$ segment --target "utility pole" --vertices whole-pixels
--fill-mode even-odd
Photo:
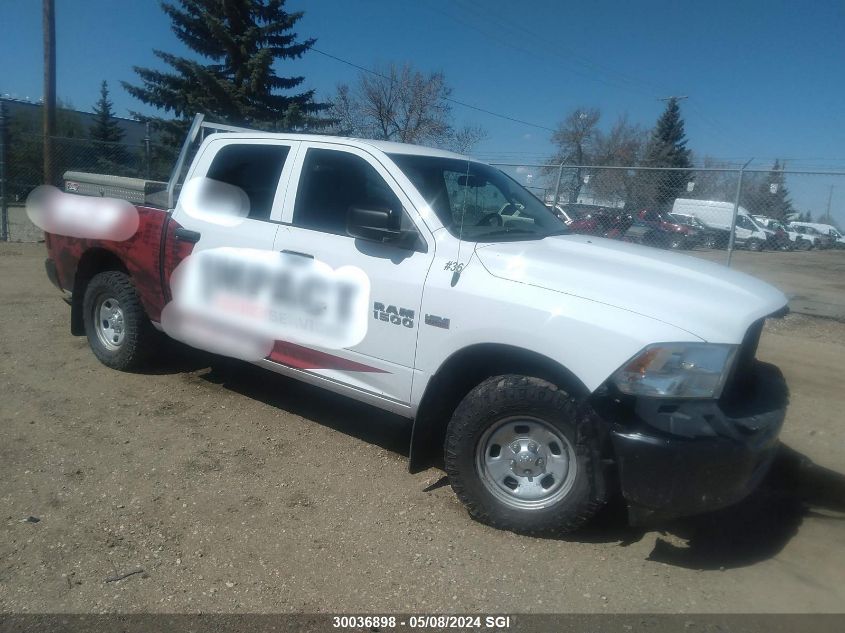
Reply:
[[[826,211],[827,224],[831,224],[831,218],[830,211],[834,186],[835,185],[831,185],[830,188]]]
[[[56,61],[55,38],[55,0],[43,0],[43,50],[44,72],[43,119],[43,178],[45,184],[55,184],[54,140],[56,120]]]
[[[657,98],[657,100],[667,102],[671,100],[679,101],[685,99],[689,98],[688,97],[687,95],[677,95],[675,96],[670,96]]]

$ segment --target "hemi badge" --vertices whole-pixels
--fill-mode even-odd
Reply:
[[[450,329],[450,319],[429,314],[425,314],[425,324],[445,329]]]

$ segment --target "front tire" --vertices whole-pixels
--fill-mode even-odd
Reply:
[[[749,251],[756,252],[761,252],[763,249],[763,243],[760,239],[753,238],[746,241],[746,246]]]
[[[447,428],[445,448],[445,466],[453,490],[474,519],[494,527],[529,534],[565,533],[576,530],[589,520],[605,502],[605,491],[599,459],[599,428],[590,417],[582,414],[575,398],[551,383],[537,378],[515,375],[504,375],[487,379],[471,391],[458,406]]]
[[[149,321],[136,290],[127,274],[117,271],[107,271],[95,275],[86,286],[83,302],[83,316],[86,335],[93,353],[105,366],[124,371],[134,370],[144,366],[157,342],[157,333]]]

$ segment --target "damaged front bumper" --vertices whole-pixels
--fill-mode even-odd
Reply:
[[[755,362],[730,395],[718,400],[669,400],[661,398],[615,398],[601,414],[610,424],[610,437],[622,492],[628,504],[631,524],[642,524],[664,519],[701,513],[731,505],[748,495],[764,477],[775,455],[788,399],[788,392],[781,373],[773,366]]]

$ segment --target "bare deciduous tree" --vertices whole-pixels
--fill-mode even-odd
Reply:
[[[332,103],[331,116],[338,121],[336,128],[339,133],[360,137],[409,143],[430,144],[466,152],[486,137],[486,133],[480,126],[465,126],[457,130],[451,126],[451,107],[448,101],[451,91],[442,72],[423,73],[407,64],[400,66],[392,64],[378,70],[376,75],[361,73],[355,86],[339,85]]]
[[[447,145],[448,148],[458,153],[466,154],[470,153],[475,146],[487,138],[487,130],[478,125],[465,125],[454,131]]]
[[[583,108],[579,107],[572,111],[559,125],[557,130],[552,136],[551,141],[558,146],[558,150],[552,160],[553,163],[579,165],[589,164],[594,154],[596,142],[599,133],[598,125],[601,115],[600,110],[596,108]],[[566,192],[569,202],[576,202],[584,183],[582,169],[576,168],[568,172],[568,182],[563,183],[562,191]]]
[[[621,115],[608,132],[599,131],[596,136],[594,154],[591,163],[596,165],[619,166],[634,166],[641,160],[648,138],[648,131],[640,126],[630,124],[626,115]],[[627,170],[607,169],[593,171],[590,187],[594,197],[610,204],[618,205],[626,201],[634,176]]]

